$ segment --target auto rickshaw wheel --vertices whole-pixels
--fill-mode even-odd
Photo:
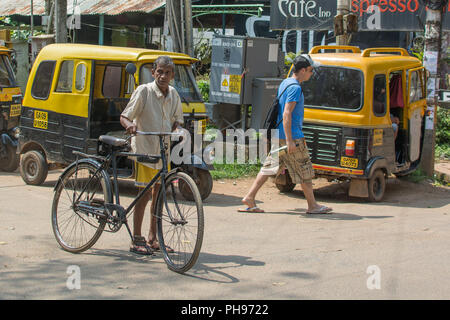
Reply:
[[[289,173],[288,170],[285,170],[285,183],[280,183],[276,181],[275,182],[276,187],[277,187],[280,192],[292,192],[297,184],[293,183]]]
[[[382,200],[384,196],[386,185],[386,178],[384,173],[382,169],[377,169],[368,180],[368,190],[369,200],[373,202],[378,202]]]
[[[48,172],[48,166],[46,161],[44,157],[40,152],[35,150],[31,150],[22,155],[20,161],[20,171],[22,178],[27,184],[34,185],[41,185],[45,180],[47,176]]]
[[[204,200],[209,196],[212,190],[213,184],[213,180],[209,170],[196,169],[195,168],[193,172],[186,172],[195,182],[200,193],[201,199]],[[193,202],[194,198],[190,190],[182,181],[179,185],[180,192],[185,199]]]
[[[8,144],[4,145],[4,151],[5,153],[1,156],[0,157],[0,170],[2,170],[8,172],[12,172],[16,170],[19,165],[19,157],[16,153],[16,148]]]

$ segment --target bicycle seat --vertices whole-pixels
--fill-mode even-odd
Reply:
[[[137,161],[143,163],[158,163],[161,157],[159,156],[143,155],[141,155],[137,157]]]
[[[101,135],[99,138],[99,141],[103,142],[103,143],[117,147],[121,147],[127,145],[127,140],[119,138],[112,136],[105,135]]]

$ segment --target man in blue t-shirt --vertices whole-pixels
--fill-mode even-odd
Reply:
[[[328,213],[333,210],[326,206],[318,204],[315,200],[312,183],[314,172],[302,130],[304,114],[304,97],[300,83],[304,81],[308,81],[312,75],[314,69],[318,64],[313,61],[309,55],[300,55],[293,60],[294,70],[292,76],[284,80],[280,85],[278,92],[279,99],[278,128],[278,136],[280,140],[280,145],[287,145],[287,151],[279,155],[279,160],[269,154],[249,191],[242,201],[248,208],[237,210],[243,212],[265,212],[256,206],[255,198],[257,193],[270,176],[279,175],[284,168],[287,168],[291,177],[293,183],[301,185],[303,191],[308,204],[307,213],[312,214]]]

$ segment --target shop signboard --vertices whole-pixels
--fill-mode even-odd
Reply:
[[[350,11],[358,16],[359,31],[375,31],[379,30],[388,31],[423,31],[426,18],[426,8],[420,0],[351,0],[350,5]],[[289,30],[293,29],[308,30],[333,30],[334,26],[333,22],[337,11],[337,1],[323,0],[271,0],[270,26],[272,30]],[[443,7],[442,26],[444,31],[450,31],[450,1]]]

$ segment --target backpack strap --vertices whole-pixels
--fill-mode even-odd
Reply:
[[[277,99],[281,99],[280,98],[289,87],[293,85],[299,85],[297,86],[302,87],[297,83],[292,83],[287,86],[286,87],[281,93],[278,97],[277,95]],[[276,129],[282,121],[284,119],[281,119],[275,126]]]

